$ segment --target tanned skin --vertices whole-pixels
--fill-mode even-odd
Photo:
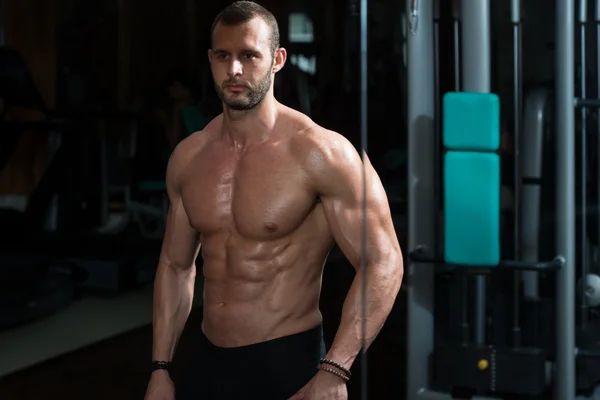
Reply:
[[[194,261],[200,249],[204,262],[203,332],[210,341],[220,347],[243,346],[309,330],[322,322],[319,303],[323,270],[329,252],[336,243],[357,272],[344,304],[339,329],[326,357],[350,369],[362,346],[362,259],[364,255],[367,272],[366,345],[371,344],[385,322],[400,288],[403,275],[402,255],[392,221],[387,198],[379,177],[366,156],[364,164],[355,148],[341,135],[318,126],[306,116],[277,102],[273,95],[273,76],[286,64],[286,51],[282,47],[272,54],[268,24],[258,17],[235,27],[217,24],[209,57],[217,90],[224,104],[224,112],[199,132],[180,142],[171,157],[166,175],[170,203],[167,226],[155,283],[153,360],[171,360],[190,311],[196,274]],[[347,399],[345,383],[333,374],[320,371],[293,399]],[[146,400],[169,400],[174,398],[173,384],[165,371],[155,371],[151,377]],[[363,167],[367,177],[367,212],[363,211]],[[368,228],[366,250],[362,246],[364,217]]]

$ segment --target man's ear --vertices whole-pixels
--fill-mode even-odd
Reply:
[[[285,48],[280,48],[278,49],[277,49],[274,55],[274,61],[273,65],[272,72],[275,73],[279,72],[284,66],[286,62],[287,58],[287,52]]]
[[[208,49],[208,57],[209,63],[212,62],[212,49]]]

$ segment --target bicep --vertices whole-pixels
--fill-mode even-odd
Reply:
[[[399,253],[399,245],[392,221],[387,197],[379,176],[366,157],[364,165],[357,153],[347,160],[344,168],[332,168],[335,179],[331,179],[329,187],[325,188],[322,198],[331,232],[337,244],[348,259],[357,269],[360,265],[361,259],[365,255],[365,262],[370,264],[382,262],[394,253]],[[366,191],[364,185],[364,177],[366,177]]]
[[[167,190],[169,198],[169,208],[167,216],[165,233],[161,253],[161,263],[182,268],[187,268],[193,266],[196,257],[200,248],[199,235],[191,225],[185,208],[182,200],[179,182],[181,170],[181,159],[180,150],[176,148],[172,155],[167,168]]]
[[[182,268],[187,268],[193,265],[197,256],[200,246],[199,235],[194,228],[190,225],[188,217],[180,197],[176,197],[172,199],[167,216],[166,227],[161,254],[161,261],[166,264]]]

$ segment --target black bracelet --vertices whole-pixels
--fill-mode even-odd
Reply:
[[[343,372],[349,378],[350,378],[352,374],[351,373],[349,370],[343,367],[338,363],[334,361],[324,358],[323,358],[319,361],[324,364],[328,364],[335,367]]]
[[[151,372],[153,372],[157,370],[165,370],[170,373],[172,363],[171,362],[163,361],[152,361],[151,366]]]

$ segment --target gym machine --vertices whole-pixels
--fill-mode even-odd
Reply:
[[[3,232],[0,231],[2,271],[13,270],[24,270],[31,268],[46,270],[48,265],[65,265],[87,279],[78,278],[78,284],[86,290],[105,293],[114,293],[149,279],[146,264],[154,266],[157,254],[144,238],[131,235],[128,231],[106,232],[100,229],[107,225],[111,187],[108,142],[104,125],[107,120],[118,120],[133,123],[139,118],[136,113],[121,113],[92,110],[49,110],[37,89],[24,61],[17,50],[0,46],[0,98],[5,106],[39,110],[46,118],[42,121],[29,122],[0,120],[0,174],[5,166],[20,136],[24,131],[39,132],[46,135],[50,132],[55,140],[44,175],[31,194],[24,210],[0,209]]]
[[[84,210],[77,206],[77,202],[67,187],[75,175],[73,165],[76,159],[74,155],[81,147],[82,135],[78,134],[72,121],[61,118],[46,118],[42,120],[16,121],[3,119],[0,123],[0,173],[2,173],[16,145],[24,131],[49,135],[58,145],[50,146],[48,157],[49,161],[43,177],[31,195],[23,212],[4,210],[0,212],[5,230],[0,235],[7,250],[14,250],[14,246],[22,242],[39,237],[46,231],[59,232],[68,229],[87,227],[95,219],[93,201],[88,201],[88,207]],[[16,50],[0,46],[0,97],[5,108],[14,107],[37,111],[47,117],[50,112],[40,94],[20,54]],[[47,216],[50,208],[55,208],[55,214],[69,213],[60,217],[60,225],[54,223],[49,227]],[[98,185],[93,181],[88,187],[77,181],[80,192],[89,189],[93,191]],[[89,192],[85,194],[90,197],[96,194]],[[60,202],[55,202],[57,196],[61,198]]]
[[[582,238],[577,238],[577,211],[586,219],[587,158],[582,150],[580,176],[584,184],[576,188],[576,139],[579,135],[581,149],[586,149],[586,115],[582,110],[577,132],[575,110],[600,106],[600,101],[586,98],[585,73],[581,74],[579,99],[575,97],[575,0],[556,0],[556,20],[555,89],[536,89],[522,102],[520,4],[518,0],[510,1],[514,36],[514,126],[515,164],[514,222],[509,233],[500,231],[500,106],[498,97],[491,92],[490,0],[462,0],[460,7],[462,77],[459,91],[447,93],[440,102],[434,89],[437,40],[434,27],[434,0],[408,1],[406,10],[409,28],[408,41],[408,76],[409,154],[419,157],[409,157],[409,261],[405,278],[408,305],[407,342],[407,399],[509,399],[520,395],[561,400],[573,400],[582,386],[599,384],[598,352],[592,344],[599,339],[588,321],[595,276],[590,274],[585,221],[578,226]],[[585,72],[585,31],[587,1],[581,1],[579,11],[582,38],[581,65]],[[438,303],[450,299],[452,303],[447,308],[450,322],[433,313]],[[540,211],[549,203],[553,205],[555,216],[550,227]],[[576,305],[576,274],[580,274],[579,287],[587,288]],[[443,197],[443,230],[438,223],[438,198]],[[551,192],[543,183],[549,170],[553,171]],[[596,21],[600,40],[600,1],[596,1]],[[439,143],[443,143],[443,170],[437,156]],[[441,299],[444,282],[453,282]],[[553,157],[552,168],[547,167],[546,153]],[[553,244],[551,255],[541,242]],[[554,298],[549,310],[543,299]],[[443,178],[443,186],[437,186],[437,177]],[[581,199],[577,203],[576,189],[581,191]],[[498,289],[513,288],[498,295]],[[552,232],[556,235],[549,240],[545,236]],[[442,231],[443,246],[438,244]],[[580,317],[576,326],[576,310]],[[549,143],[552,151],[545,153]]]

